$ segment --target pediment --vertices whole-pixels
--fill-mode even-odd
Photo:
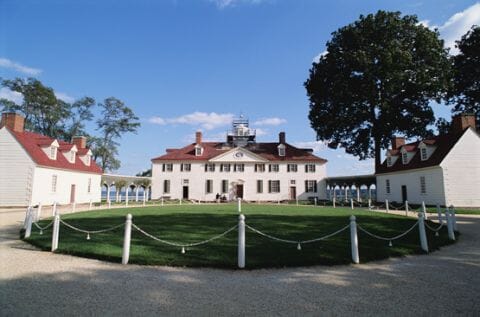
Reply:
[[[258,162],[263,163],[269,161],[262,157],[252,152],[240,147],[238,147],[226,152],[209,160],[211,162],[234,162],[232,163],[239,162]]]

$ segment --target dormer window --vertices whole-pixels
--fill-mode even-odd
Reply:
[[[392,157],[387,157],[387,165],[388,167],[392,166]]]
[[[286,149],[284,144],[280,144],[278,147],[278,155],[283,157],[284,156],[286,155]]]
[[[404,165],[408,163],[408,154],[407,152],[403,152],[402,155],[402,162]]]
[[[422,147],[421,149],[420,147],[421,160],[424,161],[428,159],[428,155],[426,147]]]
[[[75,159],[76,153],[74,151],[70,151],[70,163],[75,163]]]
[[[202,147],[197,145],[196,147],[195,145],[195,156],[201,156],[203,153],[203,149]]]
[[[89,155],[87,155],[85,159],[85,164],[88,166],[90,166],[91,162],[91,156]]]
[[[50,159],[55,160],[56,160],[57,156],[57,148],[55,146],[51,146],[50,149]]]

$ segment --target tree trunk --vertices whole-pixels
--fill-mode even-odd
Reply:
[[[376,174],[379,167],[381,164],[381,146],[380,139],[379,137],[375,137],[374,143],[375,149],[375,172]]]

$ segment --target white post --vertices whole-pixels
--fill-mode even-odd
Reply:
[[[110,185],[107,184],[107,194],[106,198],[107,202],[110,202],[110,188],[111,190]]]
[[[349,201],[348,200],[348,188],[349,187],[345,186],[345,202]]]
[[[454,207],[451,204],[450,209],[450,215],[452,219],[453,230],[458,231],[456,221],[456,215]]]
[[[336,198],[334,195],[333,199],[332,203],[333,201],[333,208],[336,208]]]
[[[60,216],[58,212],[57,211],[54,218],[53,229],[52,238],[51,251],[53,252],[57,250],[58,249],[59,235],[60,220]]]
[[[124,235],[124,239],[122,257],[122,264],[124,265],[128,264],[129,258],[130,249],[131,235],[132,220],[132,216],[131,214],[127,214],[126,218]]]
[[[89,206],[89,210],[93,209],[92,208],[92,199],[90,199]]]
[[[111,209],[111,202],[112,201],[108,200],[108,209]]]
[[[354,209],[354,205],[353,198],[350,199],[351,209],[353,210]]]
[[[436,208],[437,208],[437,212],[439,224],[442,224],[443,222],[442,212],[441,211],[440,204],[437,203]]]
[[[357,201],[360,202],[360,188],[356,186]]]
[[[359,262],[358,241],[357,232],[356,217],[352,215],[350,218],[350,227],[351,247],[352,259],[353,263],[358,264]]]
[[[42,207],[42,206],[41,202],[39,202],[36,215],[35,221],[39,221],[41,217]]]
[[[429,252],[427,239],[426,234],[424,221],[424,217],[422,212],[419,212],[418,215],[418,224],[419,228],[420,242],[422,250],[428,253]]]
[[[143,200],[143,206],[147,205],[146,204],[146,198],[145,193],[144,191]]]
[[[426,206],[424,201],[422,201],[422,207],[421,205],[422,209],[422,212],[424,216],[424,219],[427,220],[428,218],[426,211]]]
[[[139,200],[139,186],[136,186],[135,191],[135,201],[138,202]]]
[[[30,207],[31,206],[27,207],[24,220],[23,229],[26,229],[29,215],[30,211]]]
[[[241,210],[241,198],[237,198],[237,210],[240,214]]]
[[[238,267],[240,268],[244,268],[245,266],[245,216],[242,214],[239,215],[238,234]]]
[[[52,208],[52,216],[55,216],[57,209],[57,202],[54,202]]]
[[[408,201],[406,199],[405,204],[405,211],[407,217],[408,215],[409,209],[408,205]]]
[[[387,214],[389,211],[389,202],[387,198],[385,201],[386,209]]]
[[[31,230],[33,219],[33,209],[30,205],[27,210],[26,222],[25,237],[25,238],[29,238],[31,234]]]
[[[296,206],[298,206],[299,205],[298,196],[296,198]]]
[[[164,199],[162,196],[161,201],[161,206],[165,205],[164,204]]]
[[[128,206],[129,198],[129,186],[126,186],[125,197],[126,197],[125,200],[125,206]]]
[[[147,202],[150,198],[148,188],[148,186],[146,190],[146,194]]]
[[[455,239],[455,235],[452,222],[452,217],[448,208],[447,209],[445,213],[446,220],[448,232],[449,239],[454,241]]]
[[[371,200],[369,197],[368,202],[368,208],[371,209]]]
[[[316,208],[317,204],[317,197],[314,197],[314,205]]]

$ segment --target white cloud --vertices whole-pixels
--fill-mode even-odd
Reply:
[[[286,120],[281,118],[275,117],[271,117],[273,118],[265,118],[258,120],[253,123],[254,125],[263,126],[269,125],[274,126],[280,125],[285,123],[288,121]]]
[[[450,53],[455,55],[459,53],[458,49],[455,46],[455,41],[461,39],[461,36],[468,32],[472,25],[480,25],[480,3],[477,3],[469,7],[463,11],[457,13],[453,15],[442,25],[438,27],[442,38],[445,40],[445,45],[451,48]]]
[[[211,130],[223,126],[230,125],[235,115],[229,113],[221,114],[213,112],[209,113],[203,112],[193,112],[195,113],[187,114],[182,116],[171,118],[152,117],[148,121],[151,123],[160,125],[175,124],[184,124],[189,125],[198,126],[206,130]]]
[[[259,128],[255,128],[256,134],[256,136],[264,136],[269,134],[269,131],[266,129]]]
[[[263,2],[265,2],[265,0],[210,0],[210,2],[214,3],[218,8],[222,9],[227,7],[231,7],[235,6],[239,4],[259,4]]]
[[[75,98],[68,95],[68,94],[60,92],[55,91],[54,93],[57,99],[60,99],[68,103],[73,103],[75,100]]]
[[[14,62],[6,58],[0,58],[0,67],[6,68],[9,69],[28,75],[34,76],[39,75],[42,71],[42,70],[34,68],[28,67],[19,63]]]
[[[1,87],[3,88],[0,88],[0,99],[6,99],[14,102],[17,104],[21,104],[23,101],[23,96],[21,93],[13,91],[5,87]]]
[[[321,151],[326,149],[328,144],[322,141],[300,141],[298,142],[294,142],[293,145],[299,148],[306,148],[313,149],[314,153],[318,153]]]

